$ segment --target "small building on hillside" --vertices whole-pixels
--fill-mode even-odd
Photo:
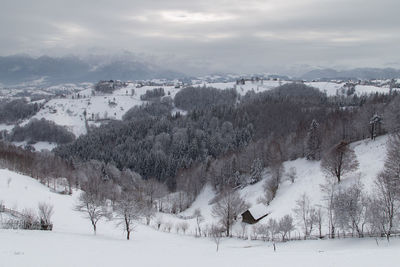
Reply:
[[[242,218],[242,222],[250,224],[254,224],[258,222],[269,214],[268,208],[263,204],[259,204],[252,207],[241,214]]]

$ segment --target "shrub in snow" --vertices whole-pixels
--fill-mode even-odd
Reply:
[[[42,202],[38,204],[38,213],[41,226],[42,230],[52,230],[53,225],[51,221],[51,218],[54,213],[54,206],[48,203]]]

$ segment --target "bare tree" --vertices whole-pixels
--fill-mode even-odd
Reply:
[[[282,241],[285,241],[288,234],[289,234],[290,237],[290,232],[294,230],[293,220],[292,216],[288,215],[286,215],[280,219],[279,224],[279,231],[282,236]]]
[[[201,213],[200,209],[196,208],[193,214],[194,218],[195,216],[197,228],[196,231],[196,235],[199,234],[197,235],[201,236],[201,228],[200,224],[204,221],[204,218]]]
[[[327,179],[327,180],[326,184],[321,185],[321,190],[325,193],[324,198],[325,203],[326,201],[326,206],[328,213],[328,217],[329,221],[328,222],[329,226],[330,238],[335,238],[335,234],[336,220],[334,210],[334,199],[336,188],[336,183],[331,179]]]
[[[352,229],[352,232],[356,231],[359,237],[363,237],[364,233],[364,227],[366,223],[366,216],[367,204],[366,197],[363,193],[363,186],[360,181],[359,181],[346,188],[339,188],[338,192],[334,195],[334,210],[336,219],[344,232],[348,229]]]
[[[124,230],[126,233],[126,237],[129,241],[131,232],[134,230],[134,225],[135,221],[139,219],[142,214],[143,208],[143,203],[141,203],[137,200],[137,196],[131,191],[123,191],[118,198],[116,202],[115,209],[116,214],[115,219],[117,219],[117,225],[122,225]]]
[[[299,223],[302,227],[304,231],[304,239],[305,239],[310,235],[314,225],[316,222],[315,210],[311,207],[309,198],[305,193],[301,195],[301,196],[296,202],[296,206],[294,210],[296,216]]]
[[[375,182],[375,195],[371,198],[369,208],[368,217],[371,224],[373,228],[386,236],[387,240],[389,240],[393,230],[395,216],[399,210],[399,206],[397,198],[397,193],[395,187],[393,187],[393,181],[382,171],[378,176]]]
[[[181,223],[180,224],[180,225],[181,230],[182,228],[183,234],[186,234],[187,229],[188,231],[189,225],[187,222],[183,222]]]
[[[170,232],[171,232],[171,230],[173,227],[173,223],[171,222],[166,222],[164,226],[165,231]]]
[[[282,162],[282,161],[275,160],[269,169],[270,177],[268,177],[265,181],[263,186],[264,192],[264,197],[262,201],[265,205],[269,205],[270,203],[275,197],[281,181],[282,176],[284,172],[284,168]]]
[[[319,238],[320,238],[324,237],[322,235],[322,227],[324,220],[324,213],[321,207],[317,207],[319,208],[315,209],[316,211],[316,221],[318,228]]]
[[[223,229],[217,225],[213,224],[212,224],[209,231],[209,234],[216,245],[216,250],[218,253],[219,247],[219,245],[222,238],[222,234],[224,231],[224,229]]]
[[[324,173],[330,176],[336,177],[338,183],[340,183],[342,176],[350,172],[357,170],[359,165],[358,161],[354,152],[349,146],[347,142],[343,141],[338,144],[334,146],[326,153],[322,159],[321,163],[321,167]]]
[[[225,228],[227,237],[231,236],[230,235],[230,230],[233,223],[237,216],[242,212],[246,210],[249,206],[240,196],[238,192],[231,190],[227,190],[221,194],[220,200],[213,206],[212,211],[213,216],[218,217],[220,220],[221,225]]]
[[[390,235],[391,237],[395,217],[399,209],[400,193],[400,134],[398,133],[391,136],[388,143],[387,156],[384,166],[384,170],[377,176],[375,183],[375,195],[371,200],[369,210],[369,219],[373,228],[377,229],[386,236],[389,241]]]
[[[262,236],[261,237],[263,241],[267,241],[269,237],[269,229],[268,225],[259,223],[259,224],[252,225],[254,226],[252,227],[253,233],[253,238],[256,239],[257,239],[258,236]]]
[[[238,238],[247,239],[247,228],[248,224],[244,222],[241,222],[240,224],[241,228],[241,232],[237,235],[240,237]]]
[[[24,209],[21,213],[22,215],[23,229],[33,229],[34,225],[39,223],[35,212],[31,209]]]
[[[102,189],[102,182],[100,178],[94,177],[90,177],[89,181],[84,185],[84,191],[79,195],[78,202],[75,207],[75,210],[85,212],[91,223],[93,227],[94,235],[97,231],[97,224],[99,220],[110,215],[106,208],[106,200],[103,187]]]
[[[178,224],[175,224],[175,230],[178,235],[181,228],[181,224],[180,223],[176,223]]]
[[[151,219],[154,217],[155,213],[155,209],[154,207],[151,203],[147,202],[143,202],[141,206],[141,214],[145,217],[147,226],[148,225],[150,225]]]
[[[274,219],[272,218],[268,220],[268,222],[267,227],[270,234],[271,239],[274,241],[276,236],[279,232],[279,223]]]
[[[144,180],[144,187],[143,189],[149,203],[153,204],[155,200],[161,198],[167,194],[168,192],[165,185],[161,183],[154,179]]]
[[[163,223],[163,219],[161,215],[160,215],[156,217],[155,221],[157,229],[158,230],[160,230]]]

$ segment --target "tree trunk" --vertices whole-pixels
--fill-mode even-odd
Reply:
[[[96,235],[97,227],[96,228],[96,223],[92,221],[93,228],[94,232],[94,235]]]

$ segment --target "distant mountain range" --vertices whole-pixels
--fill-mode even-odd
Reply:
[[[7,56],[5,57],[0,57],[0,82],[4,85],[13,85],[25,82],[31,82],[45,77],[45,84],[51,84],[89,82],[95,82],[101,80],[137,80],[159,78],[173,79],[178,78],[185,78],[184,74],[164,69],[158,66],[152,64],[130,60],[122,60],[120,59],[103,64],[94,64],[76,57],[60,57],[60,58],[45,56],[35,58],[28,56]]]
[[[23,83],[33,83],[34,81],[41,80],[40,85],[49,85],[65,83],[94,82],[101,80],[121,80],[126,81],[131,80],[164,79],[178,79],[191,78],[184,74],[161,67],[148,61],[138,60],[128,54],[110,60],[99,57],[90,57],[87,59],[82,59],[74,56],[62,57],[54,57],[44,56],[35,58],[25,55],[19,55],[0,57],[0,84],[7,86],[17,85]],[[322,80],[339,79],[343,80],[352,79],[383,79],[400,78],[400,70],[389,68],[359,68],[339,71],[334,69],[327,68],[325,69],[313,69],[298,77],[298,79],[309,80]],[[222,75],[221,79],[226,78],[232,79],[232,76],[226,75]]]
[[[356,79],[354,80],[360,79],[364,80],[375,79],[385,79],[400,78],[400,71],[392,68],[358,68],[347,70],[337,71],[337,70],[326,68],[328,69],[320,69],[312,70],[302,75],[300,78],[306,80],[313,80],[336,79],[340,79],[344,80],[349,79]]]

